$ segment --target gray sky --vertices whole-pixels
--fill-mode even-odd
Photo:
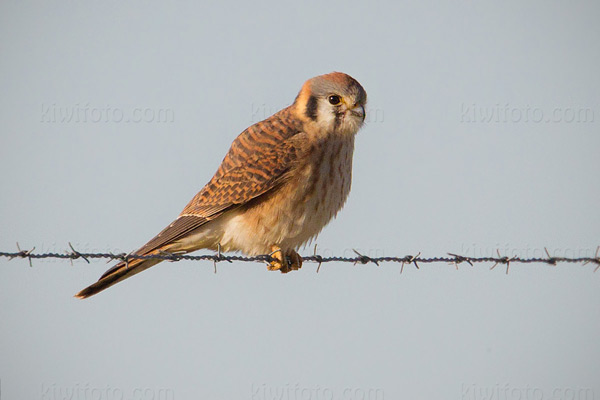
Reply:
[[[66,251],[70,242],[80,251],[128,252],[138,247],[169,223],[213,174],[233,139],[248,125],[291,103],[305,79],[337,69],[359,79],[369,95],[369,122],[357,136],[352,193],[345,208],[317,239],[321,254],[353,255],[351,248],[372,256],[437,255],[453,252],[471,256],[506,255],[542,256],[545,246],[557,256],[592,256],[600,242],[599,127],[600,119],[600,48],[599,5],[595,2],[400,3],[338,2],[212,4],[121,2],[4,2],[0,4],[1,223],[0,250],[15,251],[15,242],[38,251]],[[0,259],[0,391],[2,399],[302,399],[486,399],[567,399],[600,398],[600,276],[591,265],[513,265],[508,276],[499,268],[423,264],[420,270],[389,264],[381,266],[324,265],[317,276],[315,263],[287,275],[269,272],[260,264],[221,264],[215,276],[211,262],[163,263],[84,302],[71,297],[110,266],[103,262],[34,261]]]

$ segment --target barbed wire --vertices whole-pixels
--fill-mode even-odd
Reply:
[[[422,257],[420,252],[415,255],[374,257],[364,255],[355,250],[356,257],[330,256],[326,257],[316,254],[316,245],[313,255],[301,256],[304,262],[318,263],[317,271],[318,273],[322,263],[337,262],[359,264],[367,264],[372,263],[378,266],[383,263],[401,263],[401,273],[406,265],[412,265],[418,269],[420,264],[445,263],[452,264],[458,269],[459,264],[466,263],[472,266],[478,263],[494,263],[490,270],[499,265],[505,265],[507,275],[512,262],[524,264],[540,263],[550,265],[556,265],[560,263],[578,263],[584,265],[591,263],[597,265],[594,272],[600,269],[600,245],[596,250],[595,257],[552,257],[545,247],[547,258],[538,257],[524,258],[516,256],[511,257],[502,256],[497,249],[497,256],[481,257],[473,257],[450,253],[445,256],[427,257]],[[277,260],[269,254],[254,256],[223,255],[220,251],[216,254],[193,255],[162,252],[158,254],[146,255],[119,253],[83,253],[78,251],[69,243],[70,250],[63,253],[50,252],[42,253],[34,253],[35,247],[29,250],[22,250],[17,242],[17,252],[0,252],[0,257],[11,259],[17,258],[28,259],[31,268],[33,259],[56,259],[73,260],[82,259],[89,264],[91,259],[102,259],[127,262],[134,260],[158,259],[164,261],[179,261],[183,260],[204,261],[213,261],[216,273],[216,264],[220,262],[257,262],[266,263]]]

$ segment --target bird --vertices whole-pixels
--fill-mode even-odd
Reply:
[[[293,103],[265,119],[250,126],[235,139],[213,177],[191,200],[176,219],[147,243],[131,254],[139,256],[148,256],[164,254],[179,255],[202,249],[230,252],[240,252],[249,256],[268,254],[272,257],[267,269],[284,273],[299,269],[302,265],[302,257],[296,251],[315,238],[343,207],[351,190],[352,163],[356,134],[365,122],[367,93],[357,80],[342,72],[333,72],[308,79],[303,85]],[[105,272],[96,282],[77,293],[76,298],[88,298],[159,263],[161,259],[134,259],[120,262]]]

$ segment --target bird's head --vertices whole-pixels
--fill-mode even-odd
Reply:
[[[295,114],[306,123],[317,126],[319,132],[326,134],[336,132],[342,134],[355,134],[363,124],[366,116],[365,111],[367,96],[365,91],[358,81],[346,74],[338,72],[334,72],[312,78],[305,82],[293,105]]]

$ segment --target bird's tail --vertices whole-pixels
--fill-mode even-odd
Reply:
[[[84,299],[94,295],[112,286],[121,281],[126,279],[151,267],[162,261],[159,259],[146,259],[144,260],[136,259],[128,262],[121,262],[108,270],[100,277],[98,281],[77,293],[74,297]]]

